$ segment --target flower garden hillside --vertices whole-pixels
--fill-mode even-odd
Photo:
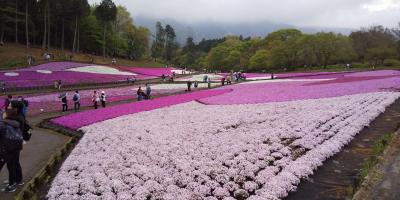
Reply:
[[[400,71],[386,71],[318,75],[312,77],[307,77],[249,82],[215,89],[178,95],[141,102],[115,106],[104,109],[84,112],[53,119],[53,123],[69,128],[84,131],[83,137],[66,160],[52,183],[47,195],[49,199],[217,199],[280,199],[295,191],[301,180],[312,174],[330,157],[336,154],[390,105],[400,98]],[[94,119],[89,116],[99,116]]]

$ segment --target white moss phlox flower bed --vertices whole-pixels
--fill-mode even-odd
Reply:
[[[152,90],[153,89],[157,89],[161,90],[166,89],[187,89],[187,84],[183,83],[184,84],[161,84],[151,85]],[[198,83],[198,88],[207,88],[208,86],[208,84],[206,83]],[[211,83],[212,88],[214,86],[221,85],[218,83]],[[194,84],[192,84],[191,88],[194,89]]]
[[[64,199],[154,199],[177,200],[200,199],[234,199],[247,198],[251,200],[284,198],[291,191],[295,191],[301,179],[311,175],[328,158],[337,153],[358,133],[399,97],[399,93],[377,92],[321,99],[273,103],[234,105],[205,105],[193,102],[120,117],[81,128],[86,133],[64,163],[52,184],[47,196],[49,200]]]
[[[88,66],[78,67],[74,68],[66,69],[66,71],[83,72],[88,73],[105,74],[114,75],[138,75],[130,72],[126,72],[120,71],[117,69],[111,67],[96,65],[93,66]]]
[[[15,72],[7,72],[3,74],[6,76],[19,76],[19,73]]]
[[[36,70],[36,72],[46,74],[50,74],[53,72],[49,70]]]
[[[214,81],[218,81],[224,76],[212,74],[200,74],[198,75],[194,75],[190,77],[186,77],[177,79],[177,80],[182,81],[186,81],[190,80],[193,81],[197,81],[202,82],[204,80],[204,76],[207,75],[207,77],[212,78],[210,79]]]

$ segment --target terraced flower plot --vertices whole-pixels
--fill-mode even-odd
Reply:
[[[4,82],[7,87],[25,87],[48,86],[53,85],[56,80],[61,80],[64,85],[91,83],[103,83],[124,81],[128,78],[134,77],[138,79],[153,79],[158,77],[162,74],[171,75],[173,71],[179,71],[179,69],[171,68],[160,68],[116,67],[105,66],[82,63],[66,62],[52,62],[48,63],[23,69],[0,72],[0,80]]]
[[[62,110],[61,103],[61,99],[59,99],[60,93],[55,93],[47,94],[31,96],[24,96],[29,101],[28,114],[30,116],[34,116],[46,112],[53,112]],[[130,87],[111,88],[97,89],[96,88],[97,92],[105,91],[108,103],[111,103],[129,100],[133,100],[137,98],[136,92],[139,86],[128,86]],[[152,90],[151,95],[156,96],[172,94],[176,93],[183,92],[187,89],[187,84],[157,84],[155,85],[151,85]],[[81,103],[80,101],[82,107],[89,106],[93,106],[92,100],[93,90],[80,90],[81,99]],[[69,109],[73,109],[74,104],[72,100],[75,91],[66,92],[67,96]],[[203,83],[200,83],[198,89],[207,88],[207,84]],[[0,98],[0,105],[4,104],[4,98]],[[215,86],[214,82],[211,86]]]
[[[295,191],[300,181],[310,175],[331,156],[337,153],[391,104],[400,98],[400,93],[396,91],[400,84],[399,71],[380,71],[344,75],[340,74],[328,78],[323,75],[314,79],[299,80],[291,82],[256,82],[252,84],[239,84],[223,88],[167,97],[145,102],[139,102],[116,106],[105,109],[80,113],[55,119],[52,122],[69,128],[83,130],[84,136],[66,160],[52,183],[47,195],[49,199],[214,199],[280,199]]]

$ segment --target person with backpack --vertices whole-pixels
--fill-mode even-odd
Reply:
[[[23,119],[18,115],[17,111],[12,109],[7,109],[3,114],[3,118],[0,122],[0,148],[2,151],[2,157],[7,165],[7,167],[9,174],[9,178],[7,186],[1,191],[5,192],[15,192],[17,185],[23,185],[22,169],[20,163],[19,159],[23,144],[23,138],[22,129]]]
[[[74,107],[74,111],[77,112],[80,108],[80,95],[78,90],[76,90],[74,96],[73,95]]]
[[[21,104],[22,106],[22,113],[25,119],[26,116],[27,110],[27,109],[29,105],[29,102],[21,96],[20,97],[19,95],[17,100],[23,104]]]
[[[92,96],[92,101],[95,109],[99,108],[98,107],[98,103],[100,102],[100,99],[97,93],[97,91],[94,91],[93,95]]]
[[[106,95],[104,91],[102,91],[100,97],[100,101],[103,108],[107,107],[106,106]]]
[[[62,108],[62,112],[64,112],[68,111],[68,105],[67,94],[62,94],[61,96]]]

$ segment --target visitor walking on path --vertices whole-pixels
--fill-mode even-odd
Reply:
[[[0,141],[1,156],[3,160],[7,165],[7,167],[9,174],[9,178],[7,186],[1,191],[6,192],[15,192],[17,185],[24,185],[23,181],[22,170],[19,159],[20,157],[20,151],[22,150],[23,142],[22,127],[24,120],[20,117],[19,117],[16,111],[12,109],[8,109],[3,113],[2,120],[0,120]]]
[[[187,83],[187,91],[191,91],[192,82],[190,79]]]
[[[195,81],[194,84],[194,88],[198,88],[198,81]]]
[[[208,87],[210,90],[211,86],[211,78],[209,76],[207,80]]]
[[[74,105],[74,110],[76,113],[79,109],[80,111],[80,95],[78,90],[76,91],[75,92],[75,93],[73,97]]]
[[[147,99],[150,99],[151,97],[151,89],[150,84],[146,83],[145,87],[146,85],[146,93]]]
[[[18,99],[17,99],[20,103],[21,101],[22,109],[22,114],[24,118],[26,117],[27,109],[29,105],[29,102],[21,96],[18,96]]]
[[[227,85],[230,85],[232,82],[232,76],[230,75],[228,75],[226,79]]]
[[[62,80],[58,80],[58,85],[57,83],[58,87],[58,90],[61,90],[62,84]]]
[[[100,97],[100,101],[103,108],[107,107],[106,106],[106,95],[104,91],[102,91]]]
[[[6,83],[3,81],[1,81],[1,89],[3,94],[7,93],[6,92]]]
[[[54,89],[58,89],[58,80],[56,81],[54,81]]]
[[[68,111],[68,107],[67,94],[65,93],[63,94],[62,94],[60,98],[61,98],[62,106],[62,112],[64,112]]]
[[[203,82],[206,83],[208,79],[208,75],[204,75],[203,78]]]
[[[222,77],[221,80],[221,85],[224,86],[225,84],[225,77]]]
[[[97,91],[94,91],[93,95],[92,96],[92,100],[94,107],[94,109],[97,109],[98,108],[98,104],[100,100],[99,95],[98,97]]]

